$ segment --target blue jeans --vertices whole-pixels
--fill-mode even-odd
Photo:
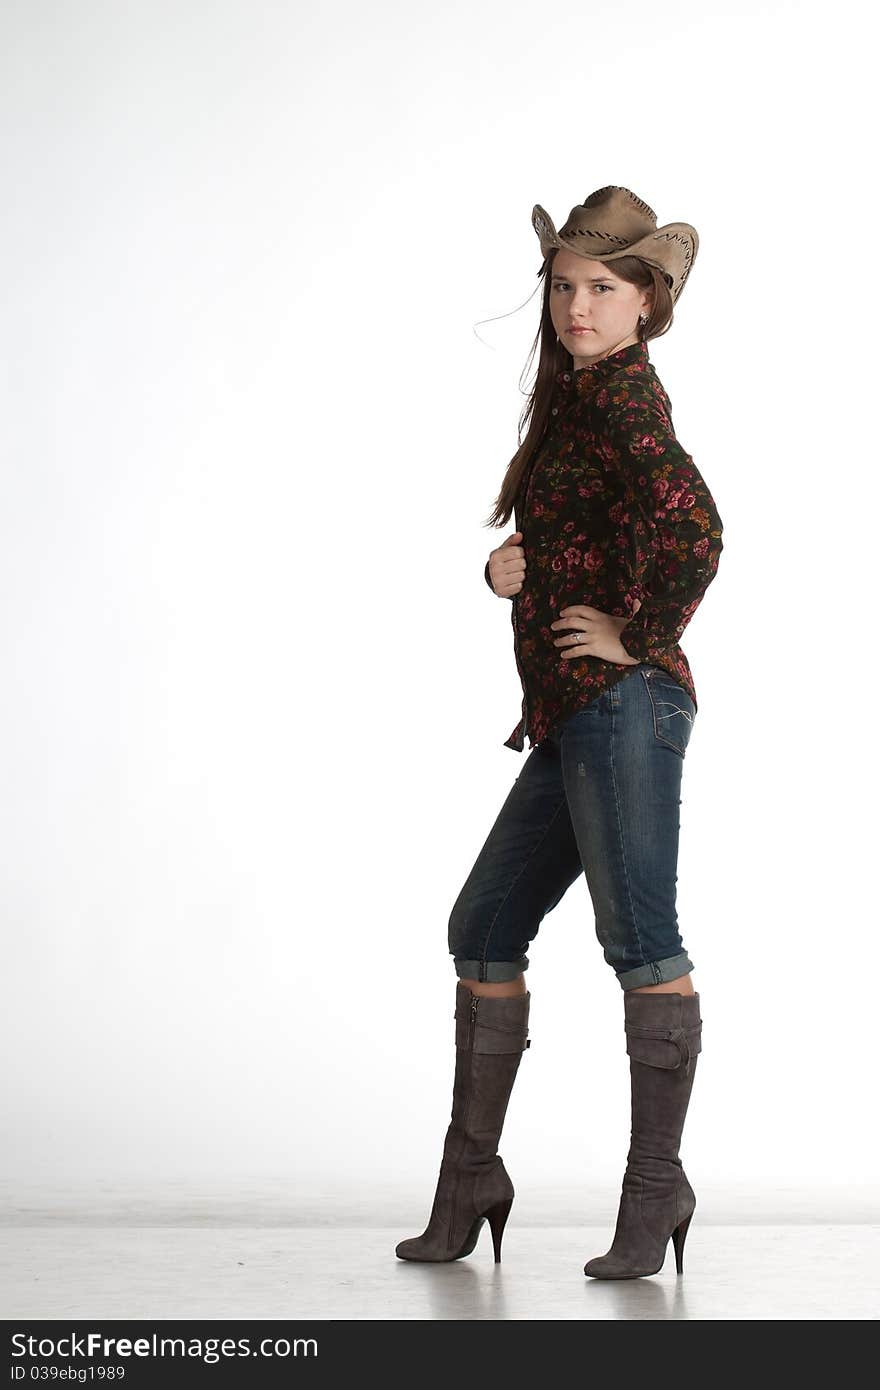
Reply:
[[[694,969],[679,935],[676,899],[680,796],[684,759],[697,709],[688,694],[664,669],[644,662],[562,723],[557,730],[530,751],[449,915],[448,943],[458,977],[486,981],[510,981],[529,966],[526,950],[543,920],[582,872],[585,876],[595,916],[595,931],[606,959],[624,990],[676,979]]]

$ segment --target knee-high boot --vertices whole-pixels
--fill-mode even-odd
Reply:
[[[626,1045],[630,1060],[632,1130],[613,1244],[606,1254],[589,1260],[583,1269],[587,1276],[617,1280],[658,1273],[663,1266],[670,1236],[674,1245],[677,1272],[682,1273],[684,1242],[696,1203],[695,1195],[682,1166],[678,1151],[702,1043],[699,994],[627,991],[624,995]]]
[[[456,991],[456,1057],[451,1120],[447,1130],[439,1176],[428,1224],[422,1235],[401,1241],[395,1248],[398,1258],[417,1261],[451,1261],[472,1253],[485,1220],[491,1227],[496,1264],[500,1260],[501,1240],[514,1195],[514,1187],[497,1149],[512,1089],[523,1052],[531,1043],[527,1038],[530,995],[495,997],[474,995],[466,983],[459,980]]]

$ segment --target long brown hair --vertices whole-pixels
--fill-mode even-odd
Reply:
[[[573,357],[557,338],[550,314],[551,271],[557,248],[553,248],[544,261],[538,275],[543,279],[542,304],[540,323],[527,360],[526,370],[534,358],[535,349],[540,346],[536,376],[520,417],[518,431],[519,447],[509,463],[493,511],[483,525],[504,527],[514,512],[514,504],[530,464],[545,435],[549,419],[555,378],[558,372],[572,369]],[[663,335],[671,326],[673,318],[673,302],[669,283],[662,271],[634,255],[614,259],[611,267],[615,275],[641,289],[653,289],[652,306],[646,323],[637,327],[639,341],[646,341]],[[527,427],[527,433],[523,439],[523,429]]]

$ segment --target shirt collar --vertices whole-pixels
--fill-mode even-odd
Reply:
[[[575,370],[565,369],[555,374],[555,389],[565,397],[588,392],[624,370],[647,371],[651,368],[647,342],[641,341],[624,347],[593,363]]]

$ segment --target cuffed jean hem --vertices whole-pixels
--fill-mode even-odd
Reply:
[[[674,980],[695,969],[686,952],[675,956],[648,963],[616,974],[619,982],[623,990]]]
[[[511,962],[505,961],[482,961],[454,958],[454,967],[459,978],[474,979],[480,982],[505,982],[513,980],[528,968],[529,962],[527,956],[522,956],[519,960]]]

